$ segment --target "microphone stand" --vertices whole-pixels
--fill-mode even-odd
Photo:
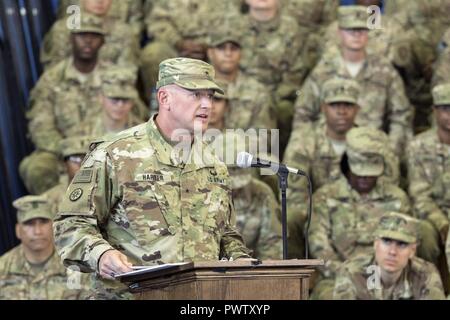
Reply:
[[[279,180],[279,185],[281,192],[281,206],[282,228],[283,254],[283,260],[288,260],[288,252],[287,229],[287,196],[286,196],[288,185],[288,178],[289,172],[286,167],[280,166],[277,173]]]

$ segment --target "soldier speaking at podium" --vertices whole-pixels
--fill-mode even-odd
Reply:
[[[160,112],[145,124],[126,130],[105,141],[97,141],[91,145],[91,152],[86,158],[80,170],[69,187],[55,221],[54,230],[57,249],[65,265],[76,265],[84,272],[95,272],[94,290],[91,298],[102,299],[127,298],[131,297],[126,287],[114,279],[114,275],[132,271],[132,265],[148,265],[189,261],[249,258],[249,252],[235,228],[235,214],[231,198],[231,189],[227,168],[220,160],[206,150],[206,144],[194,136],[194,126],[204,132],[207,128],[214,92],[224,92],[214,81],[215,74],[212,66],[202,61],[185,58],[176,58],[163,61],[160,65],[157,96]],[[184,132],[181,139],[188,142],[190,152],[183,152],[176,147],[180,140],[173,137],[180,131]]]

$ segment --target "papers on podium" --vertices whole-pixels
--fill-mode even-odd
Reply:
[[[146,274],[159,271],[166,270],[174,269],[184,265],[190,264],[190,262],[183,262],[179,263],[171,263],[159,265],[149,266],[134,266],[132,267],[133,271],[132,271],[125,273],[115,275],[114,277],[119,280],[124,277],[135,276],[142,274]]]

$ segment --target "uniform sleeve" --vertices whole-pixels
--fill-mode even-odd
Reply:
[[[295,103],[295,111],[293,125],[293,130],[297,129],[297,127],[301,126],[305,123],[318,121],[320,113],[320,88],[314,79],[310,76],[306,80],[300,91],[299,95]]]
[[[65,19],[63,20],[56,21],[52,28],[50,30],[45,36],[42,43],[40,53],[40,61],[44,69],[48,70],[52,66],[53,66],[67,57],[70,53],[69,33],[65,24]]]
[[[54,153],[59,153],[59,144],[63,137],[56,125],[56,120],[53,111],[54,102],[52,89],[46,85],[47,79],[44,73],[44,75],[39,81],[33,90],[30,97],[30,110],[27,114],[27,118],[29,122],[28,128],[33,142],[37,149],[47,151]]]
[[[314,196],[314,207],[312,215],[309,236],[310,251],[313,258],[322,259],[325,261],[325,266],[319,269],[325,278],[334,278],[337,271],[342,264],[337,254],[333,248],[331,241],[331,230],[330,213],[328,210],[326,203],[327,198],[326,189],[320,189]]]
[[[447,227],[449,224],[447,215],[443,212],[431,197],[432,190],[432,186],[425,172],[426,168],[435,164],[424,162],[419,155],[425,150],[416,150],[422,147],[414,140],[409,146],[407,150],[407,155],[409,190],[409,194],[413,201],[415,215],[420,219],[426,219],[430,221],[438,231],[440,231]]]
[[[398,73],[393,68],[392,73],[391,82],[388,89],[387,109],[388,111],[389,135],[394,148],[400,155],[405,150],[406,144],[412,136],[412,129],[413,109],[406,95],[403,82]]]
[[[97,150],[88,156],[82,167],[69,187],[58,213],[54,221],[55,242],[58,253],[66,266],[74,265],[79,267],[82,272],[95,272],[98,268],[98,260],[103,253],[114,248],[103,238],[101,231],[108,219],[110,211],[116,201],[116,195],[118,191],[118,186],[110,159],[104,150]]]
[[[261,214],[261,224],[259,236],[256,248],[256,256],[261,260],[266,260],[270,259],[274,260],[278,260],[282,259],[282,248],[281,225],[278,219],[280,208],[273,194],[272,190],[268,189],[266,196],[260,206]]]
[[[235,260],[239,258],[250,258],[250,251],[244,244],[242,237],[239,233],[236,228],[236,215],[232,199],[231,190],[228,197],[229,207],[229,215],[227,220],[225,223],[225,227],[221,237],[220,247],[220,258],[226,258]]]
[[[442,281],[438,271],[434,265],[430,265],[431,270],[427,271],[426,281],[421,291],[421,295],[419,300],[445,300],[445,295],[444,293]]]
[[[333,293],[333,300],[357,300],[357,290],[355,285],[352,280],[352,276],[348,269],[344,265],[339,271],[336,276],[335,285]]]

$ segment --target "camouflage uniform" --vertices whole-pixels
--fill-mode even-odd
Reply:
[[[358,100],[361,109],[356,120],[356,125],[373,127],[388,132],[394,149],[400,155],[411,133],[413,111],[409,102],[405,95],[403,83],[400,77],[389,61],[379,56],[368,54],[362,68],[354,79],[360,84],[362,94]],[[326,53],[305,82],[301,90],[301,94],[295,104],[294,130],[309,122],[314,122],[320,119],[320,99],[322,92],[322,85],[328,78],[339,77],[346,79],[353,79],[348,71],[343,58],[337,48]],[[340,16],[339,25],[344,28],[366,28],[366,19],[358,16],[359,10],[353,10],[348,12],[343,12]]]
[[[326,134],[327,127],[324,123],[317,126],[306,125],[292,134],[284,158],[284,162],[295,168],[299,168],[308,174],[312,180],[313,192],[326,184],[337,180],[342,176],[341,167],[342,156],[335,151],[332,141]],[[288,223],[290,232],[289,251],[290,257],[295,258],[303,257],[303,228],[306,217],[308,196],[308,189],[307,180],[303,177],[295,175],[289,175],[289,187],[287,195],[288,201]],[[400,172],[399,167],[399,161],[393,150],[389,146],[389,139],[385,133],[372,128],[363,127],[350,130],[356,132],[363,131],[371,137],[364,146],[364,150],[378,150],[383,153],[386,165],[381,179],[392,184],[398,185]],[[324,84],[323,103],[342,102],[357,104],[357,99],[359,95],[359,85],[351,80],[331,79]]]
[[[253,251],[253,257],[261,260],[265,260],[269,259],[278,260],[282,259],[282,250],[281,227],[278,217],[281,215],[279,205],[271,189],[264,183],[252,177],[251,173],[244,169],[230,169],[231,183],[233,194],[233,200],[236,213],[236,222],[238,231],[241,233],[247,247]]]
[[[440,49],[441,51],[438,59],[434,67],[433,81],[432,81],[434,85],[446,83],[450,83],[450,27],[445,34],[440,44]]]
[[[335,0],[289,0],[283,7],[283,14],[290,15],[295,19],[302,30],[307,34],[307,38],[303,45],[303,60],[307,71],[312,70],[320,58],[321,54],[320,49],[327,26],[331,24],[337,17],[337,9],[339,5],[339,1]]]
[[[403,269],[402,273],[396,283],[389,289],[383,287],[383,283],[379,280],[379,287],[375,286],[369,287],[371,278],[377,275],[370,267],[377,267],[376,257],[372,254],[364,254],[348,260],[343,265],[337,274],[333,297],[334,299],[345,300],[440,300],[445,299],[442,283],[440,276],[435,266],[428,262],[416,257],[411,258],[407,266]],[[379,238],[384,238],[410,243],[417,243],[417,220],[409,218],[410,217],[394,212],[384,214],[374,235]]]
[[[30,263],[27,260],[24,253],[23,245],[20,245],[0,257],[0,300],[67,300],[80,299],[88,290],[88,278],[73,269],[66,269],[62,264],[58,255],[54,252],[43,265],[36,268]],[[14,202],[14,206],[17,210],[17,218],[19,224],[37,218],[52,219],[54,212],[52,207],[47,198],[40,196],[28,196],[19,199]]]
[[[411,40],[408,33],[404,29],[401,23],[394,17],[383,15],[381,18],[381,24],[379,28],[369,29],[369,42],[367,48],[367,52],[373,55],[386,57],[394,66],[402,68],[407,64],[411,62]],[[339,45],[339,41],[338,32],[339,28],[337,20],[327,28],[324,38],[325,38],[322,48],[323,51]],[[366,18],[369,19],[369,14]]]
[[[111,7],[108,13],[107,12],[107,17],[118,21],[122,23],[126,23],[128,25],[133,29],[133,33],[139,38],[143,31],[144,27],[143,21],[144,15],[144,8],[143,1],[139,0],[113,0]],[[67,8],[71,5],[80,5],[80,0],[60,0],[58,12],[58,19],[64,19],[67,15]],[[152,0],[146,0],[149,4]]]
[[[184,261],[217,260],[222,257],[233,258],[248,257],[248,251],[243,244],[241,237],[234,228],[235,214],[232,204],[228,173],[225,165],[204,149],[207,145],[195,138],[190,153],[183,155],[164,139],[152,118],[148,123],[126,130],[105,143],[95,146],[67,191],[54,225],[56,245],[65,264],[75,263],[85,272],[97,272],[99,259],[106,250],[117,249],[124,253],[133,264],[146,265]],[[214,72],[212,67],[197,60],[178,58],[167,60],[161,64],[159,87],[172,84],[192,89],[203,89],[222,90],[213,82]],[[117,282],[102,280],[98,284],[97,297],[105,297],[102,293],[106,292],[108,298],[125,297],[126,288]],[[184,73],[186,77],[179,78]]]
[[[280,129],[280,150],[283,151],[290,136],[293,113],[293,103],[297,96],[297,90],[305,78],[308,71],[303,56],[303,41],[306,41],[307,36],[306,32],[302,32],[294,19],[280,12],[272,20],[258,22],[249,15],[242,17],[239,26],[242,31],[242,50],[241,69],[247,74],[255,78],[266,86],[266,91],[271,92],[274,102],[277,124]]]
[[[192,0],[177,0],[167,1],[159,0],[154,2],[153,7],[150,13],[146,18],[147,34],[153,41],[144,48],[141,53],[141,57],[142,67],[141,72],[146,92],[154,88],[158,75],[158,69],[159,63],[165,59],[180,56],[180,52],[178,52],[177,45],[181,40],[191,40],[203,47],[203,51],[206,59],[207,38],[210,31],[220,27],[218,18],[222,16],[224,12],[231,15],[238,15],[238,9],[233,1],[228,1],[214,0],[210,1]]]
[[[109,18],[101,18],[86,12],[81,12],[81,24],[85,23],[86,19],[96,20],[98,24],[102,24],[105,37],[105,42],[99,53],[99,60],[112,64],[138,64],[139,52],[139,38],[133,35],[133,30],[125,23]],[[43,66],[48,69],[56,65],[63,60],[71,56],[72,52],[72,47],[70,44],[70,37],[71,31],[67,26],[67,22],[65,18],[57,21],[46,35],[43,41],[41,48],[40,61]]]
[[[276,121],[274,121],[273,109],[273,105],[270,93],[267,92],[265,87],[262,83],[242,72],[238,71],[236,79],[233,82],[217,78],[221,86],[226,90],[226,98],[228,102],[228,108],[225,119],[225,128],[235,129],[239,128],[245,130],[252,128],[257,129],[272,129],[276,128]],[[209,48],[215,48],[227,42],[231,42],[241,46],[242,40],[240,35],[236,29],[228,25],[230,20],[226,20],[224,28],[214,31],[209,37]]]
[[[325,266],[320,269],[321,275],[321,280],[315,287],[312,297],[322,299],[330,299],[334,285],[334,279],[337,271],[344,261],[361,253],[371,252],[373,241],[372,234],[382,214],[388,211],[394,211],[406,213],[410,211],[409,199],[403,191],[394,185],[378,180],[374,188],[367,195],[363,196],[353,189],[345,177],[341,177],[336,181],[322,187],[314,194],[313,201],[314,205],[309,236],[310,251],[313,257],[325,260]],[[347,151],[348,163],[352,172],[359,176],[381,176],[384,169],[384,161],[382,153],[378,150],[366,146],[369,138],[363,131],[357,132],[354,136],[347,135]]]
[[[441,242],[445,243],[446,230],[449,228],[450,206],[450,192],[446,189],[450,189],[450,146],[440,142],[438,135],[437,129],[433,128],[421,134],[413,139],[407,149],[408,168],[409,192],[414,204],[414,212],[417,217],[423,220],[430,222],[434,228],[434,237],[436,240],[436,255],[439,255],[439,234],[441,237]],[[433,89],[434,105],[443,105],[450,104],[450,84],[437,86]]]

